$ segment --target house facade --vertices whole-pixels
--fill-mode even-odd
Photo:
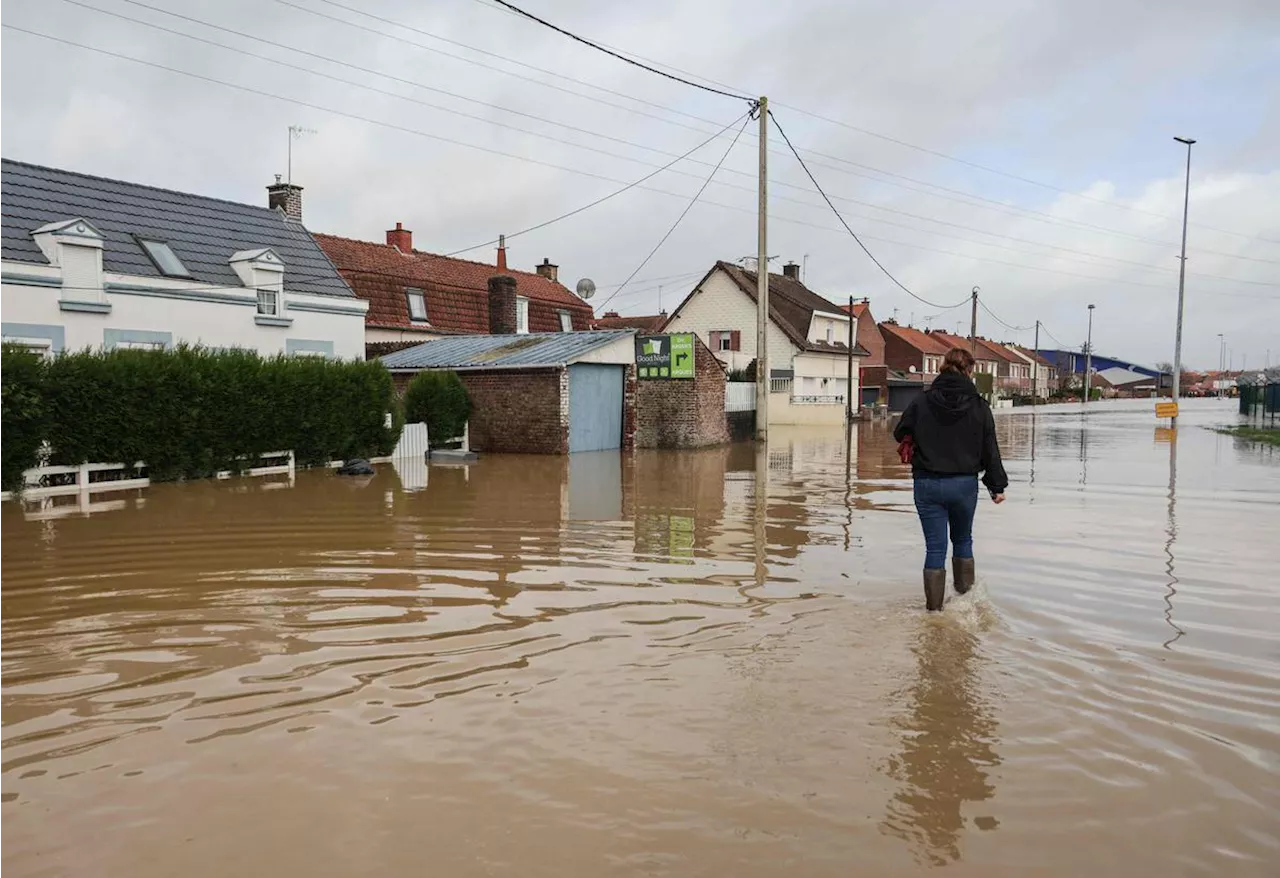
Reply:
[[[385,244],[317,233],[318,243],[359,298],[369,303],[365,331],[369,357],[427,340],[460,334],[568,332],[589,329],[593,316],[592,307],[558,282],[558,266],[546,259],[532,272],[512,270],[507,264],[505,246],[499,247],[496,265],[443,256],[414,249],[412,232],[399,223],[385,233]],[[489,279],[498,275],[511,277],[516,285],[514,325],[498,328],[489,295]]]
[[[1025,363],[1028,370],[1031,386],[1038,398],[1047,398],[1058,388],[1059,384],[1058,368],[1052,363],[1032,350],[1013,344],[1006,344],[1005,348]]]
[[[787,265],[783,274],[769,274],[769,322],[766,330],[769,349],[769,424],[839,424],[844,422],[846,400],[851,392],[857,408],[860,362],[868,352],[855,342],[853,353],[853,384],[848,383],[849,351],[847,345],[850,317],[836,305],[805,287],[799,280],[799,266]],[[672,313],[664,329],[668,333],[693,332],[731,370],[746,370],[755,362],[757,350],[756,327],[756,273],[719,260]]]
[[[871,311],[869,299],[865,298],[861,301],[853,303],[852,307],[847,304],[841,306],[841,312],[851,314],[855,322],[855,342],[867,352],[867,356],[861,360],[859,369],[861,404],[867,406],[887,403],[888,395],[889,369],[885,360],[885,341]]]
[[[184,343],[215,348],[243,347],[265,355],[292,354],[362,359],[366,303],[356,298],[307,230],[282,211],[29,164],[3,160],[3,244],[0,295],[3,340],[51,357],[64,350],[131,348],[162,349]]]

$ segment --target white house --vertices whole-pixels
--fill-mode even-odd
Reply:
[[[306,229],[277,209],[253,206],[17,162],[3,160],[3,246],[0,279],[0,331],[5,342],[19,343],[48,356],[66,350],[126,347],[166,348],[183,342],[217,348],[242,347],[268,355],[280,353],[363,359],[366,302],[356,297]],[[298,199],[301,187],[279,184],[268,188]]]
[[[839,424],[844,422],[845,402],[851,392],[857,408],[859,361],[869,353],[855,342],[853,353],[853,387],[848,386],[849,350],[847,345],[850,317],[840,307],[808,289],[799,280],[799,266],[788,264],[781,275],[769,274],[769,325],[767,329],[771,394],[769,404],[770,424]],[[719,260],[669,317],[664,332],[696,332],[730,370],[745,369],[756,359],[757,339],[756,273]]]

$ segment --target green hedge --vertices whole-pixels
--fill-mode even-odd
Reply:
[[[471,411],[470,400],[458,375],[450,371],[423,371],[413,378],[406,389],[404,399],[405,420],[410,423],[427,423],[429,441],[433,444],[462,435]]]
[[[44,396],[44,364],[41,358],[21,347],[4,345],[0,361],[0,390],[2,418],[0,430],[3,434],[0,482],[6,490],[21,486],[23,471],[36,464],[38,451],[45,435],[46,403]]]
[[[216,351],[195,347],[181,347],[165,351],[121,350],[64,354],[32,366],[25,361],[10,381],[10,351],[5,351],[4,372],[5,483],[36,462],[27,437],[10,462],[10,397],[19,402],[11,420],[24,425],[36,419],[36,432],[51,443],[53,464],[145,461],[152,480],[205,477],[219,470],[243,468],[239,458],[292,449],[300,466],[390,452],[398,437],[399,426],[385,427],[385,414],[396,410],[391,378],[381,363],[336,361],[317,357],[266,357],[244,350]]]

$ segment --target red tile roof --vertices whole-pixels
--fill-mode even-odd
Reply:
[[[900,325],[892,322],[885,322],[880,324],[880,332],[890,334],[905,342],[922,353],[944,355],[954,346],[939,339],[937,333],[926,333],[913,327]]]
[[[593,315],[590,306],[562,285],[535,273],[508,270],[501,273],[494,265],[447,257],[416,250],[404,254],[393,246],[316,233],[313,237],[358,296],[370,302],[365,325],[379,328],[420,329],[459,334],[486,334],[490,331],[488,311],[488,278],[500,273],[516,278],[518,295],[529,299],[529,332],[560,332],[559,310],[569,312],[573,330],[588,329]],[[428,323],[409,320],[407,288],[422,289],[426,294]]]
[[[592,329],[636,329],[642,332],[651,333],[658,333],[666,323],[668,318],[665,312],[657,315],[637,316],[623,316],[610,312],[601,317],[595,318],[591,323]]]

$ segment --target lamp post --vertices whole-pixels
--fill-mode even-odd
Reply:
[[[1224,364],[1225,350],[1225,341],[1223,333],[1218,333],[1220,344],[1219,373],[1218,378],[1218,395],[1220,399],[1223,394],[1223,386],[1225,383]]]
[[[1092,330],[1092,318],[1095,304],[1088,304],[1088,332],[1085,352],[1086,356],[1084,380],[1084,397],[1083,402],[1088,403],[1090,395],[1092,346],[1091,340]]]
[[[1174,137],[1175,141],[1186,145],[1187,151],[1184,196],[1184,209],[1179,278],[1178,305],[1172,383],[1172,401],[1176,404],[1180,397],[1180,382],[1182,334],[1185,288],[1186,249],[1187,227],[1189,204],[1189,184],[1191,157],[1191,147],[1196,141],[1190,138]],[[1176,414],[1171,420],[1171,426],[1176,427],[1177,419]]]

